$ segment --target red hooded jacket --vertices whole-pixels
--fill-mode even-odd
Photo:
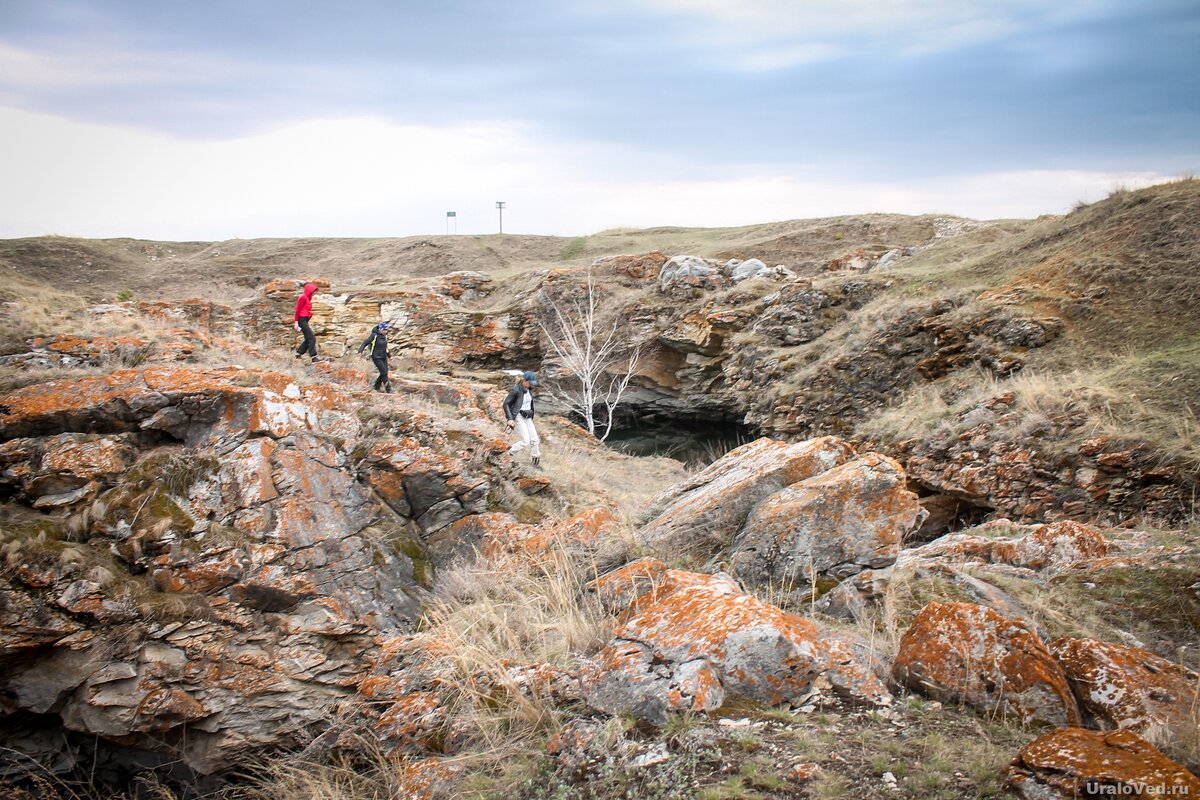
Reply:
[[[318,288],[316,284],[312,283],[306,283],[303,289],[303,293],[298,297],[295,310],[294,322],[298,322],[299,318],[311,318],[312,314],[312,303],[311,298]]]

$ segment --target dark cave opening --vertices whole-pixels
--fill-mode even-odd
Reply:
[[[699,468],[709,465],[733,449],[758,437],[757,432],[736,419],[674,419],[659,415],[647,415],[634,419],[625,420],[619,427],[614,427],[606,441],[609,447],[632,456],[661,456],[673,458],[682,462],[690,468]]]

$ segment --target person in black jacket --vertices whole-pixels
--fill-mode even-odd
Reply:
[[[373,328],[367,338],[360,346],[357,352],[361,354],[365,350],[369,349],[371,359],[379,373],[373,387],[375,391],[380,391],[382,386],[387,393],[391,393],[391,386],[388,374],[388,366],[389,354],[387,344],[387,332],[390,327],[388,321],[382,321]]]
[[[520,438],[508,451],[510,455],[515,455],[527,447],[531,448],[532,466],[540,467],[540,440],[533,421],[535,411],[532,387],[537,385],[536,375],[531,371],[525,371],[520,380],[509,393],[504,402],[504,410],[508,427],[515,430]]]

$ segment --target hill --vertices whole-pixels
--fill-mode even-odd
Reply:
[[[7,796],[215,798],[499,797],[824,798],[1072,798],[1089,781],[1115,794],[1200,792],[1200,553],[1199,330],[1200,182],[1189,180],[1114,195],[1061,217],[997,221],[869,215],[722,229],[617,230],[575,239],[518,236],[170,243],[44,239],[0,242],[0,630],[0,794]],[[573,390],[569,365],[553,348],[554,306],[572,316],[589,301],[625,350],[608,377],[633,373],[615,423],[648,435],[686,420],[701,433],[736,427],[732,442],[710,434],[702,461],[624,455],[590,436],[555,395]],[[512,452],[502,404],[513,369],[537,369],[541,464]],[[290,315],[305,278],[322,279],[312,318],[324,361],[297,361]],[[355,349],[379,319],[391,320],[391,393],[376,391]]]
[[[372,285],[391,283],[410,277],[428,277],[466,269],[506,275],[550,264],[583,264],[601,256],[658,250],[724,258],[760,257],[773,263],[802,264],[829,257],[831,253],[894,241],[916,246],[930,242],[940,229],[957,222],[947,217],[864,216],[785,222],[725,229],[682,229],[614,230],[580,238],[516,235],[458,236],[423,236],[371,239],[256,239],[215,242],[164,242],[130,239],[91,240],[54,237],[0,240],[0,269],[93,300],[111,300],[124,290],[144,299],[167,299],[203,295],[225,303],[250,295],[256,289],[274,279],[321,277],[337,284]]]

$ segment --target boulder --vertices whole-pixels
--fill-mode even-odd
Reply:
[[[832,436],[791,444],[763,438],[735,449],[690,479],[668,490],[651,501],[651,510],[659,512],[635,534],[639,541],[656,552],[675,558],[684,553],[707,558],[728,545],[757,505],[783,488],[820,474],[851,459],[854,449],[848,444]]]
[[[652,283],[658,279],[664,265],[668,260],[667,256],[660,251],[654,251],[649,253],[637,255],[619,255],[600,258],[593,261],[591,267],[593,272],[601,275],[608,272],[624,277],[638,284]]]
[[[1006,618],[986,607],[965,603],[931,603],[924,607],[903,634],[892,670],[896,680],[909,689],[938,700],[964,703],[988,713],[1004,712],[1015,717],[1024,724],[1060,726],[1080,724],[1079,710],[1062,668],[1027,623]]]
[[[1060,638],[1050,643],[1049,649],[1061,665],[1082,706],[1103,728],[1119,728],[1141,731],[1151,727],[1170,729],[1178,738],[1195,737],[1200,718],[1200,675],[1180,665],[1140,648],[1089,639]]]
[[[978,561],[1002,564],[1041,571],[1058,572],[1075,566],[1089,560],[1106,556],[1110,549],[1101,531],[1082,523],[1069,520],[1062,520],[1054,523],[1038,526],[1019,537],[1003,537],[973,535],[970,531],[941,537],[910,552],[913,557],[961,562]],[[992,532],[998,528],[1003,532],[1022,529],[1004,521],[1004,523],[988,523],[978,530]]]
[[[627,608],[611,642],[595,657],[595,669],[584,681],[584,696],[592,706],[606,713],[628,713],[660,725],[671,711],[710,711],[720,707],[728,696],[742,696],[770,704],[806,702],[829,690],[850,700],[872,705],[886,705],[892,701],[865,643],[848,633],[823,628],[800,616],[789,614],[740,590],[729,576],[668,570]],[[610,582],[604,589],[610,597],[620,594]],[[637,570],[626,577],[641,578]]]
[[[1029,800],[1070,800],[1084,796],[1113,796],[1200,797],[1200,779],[1133,732],[1124,730],[1104,733],[1075,727],[1066,727],[1041,737],[1022,748],[1006,774],[1006,784],[1020,796]]]
[[[721,270],[718,262],[694,256],[683,255],[673,257],[662,266],[658,274],[659,287],[661,291],[665,291],[677,284],[684,284],[700,288],[707,287],[721,277]]]
[[[758,259],[752,258],[744,261],[732,260],[728,261],[724,266],[723,273],[735,283],[738,283],[749,278],[754,277],[761,272],[769,269],[765,263]]]
[[[867,568],[882,568],[895,562],[904,536],[918,527],[925,516],[916,495],[906,489],[904,472],[893,459],[872,453],[786,487],[757,505],[733,541],[729,561],[735,575],[754,584],[789,585],[801,581],[815,586],[821,578],[835,582]]]

